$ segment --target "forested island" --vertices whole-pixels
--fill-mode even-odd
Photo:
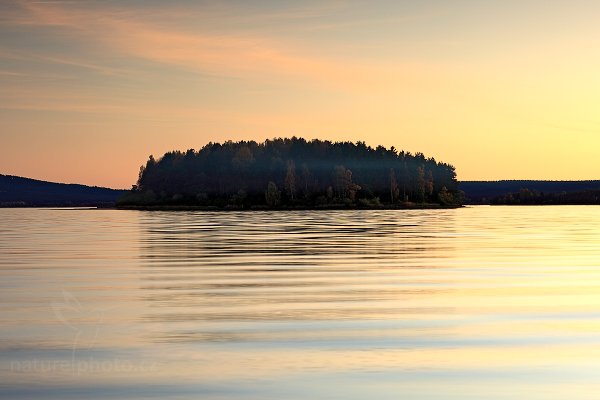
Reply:
[[[457,206],[463,204],[464,194],[458,190],[455,168],[450,164],[439,162],[420,153],[411,153],[381,146],[371,147],[362,142],[333,142],[325,140],[307,140],[294,137],[273,139],[259,143],[252,141],[209,143],[199,150],[173,151],[156,160],[152,155],[140,169],[138,183],[118,201],[118,207],[137,208],[195,207],[206,209],[341,208],[395,208],[412,207]]]

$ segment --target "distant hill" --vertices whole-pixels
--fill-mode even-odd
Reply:
[[[521,180],[502,180],[500,181],[465,181],[459,182],[459,189],[465,192],[465,196],[468,203],[476,204],[483,203],[490,203],[492,199],[512,193],[516,193],[523,189],[548,194],[580,192],[600,190],[600,180],[574,181],[555,181]]]
[[[15,176],[0,174],[0,207],[29,206],[109,206],[114,205],[117,199],[125,193],[125,191],[99,187],[76,184],[66,184],[49,182]]]

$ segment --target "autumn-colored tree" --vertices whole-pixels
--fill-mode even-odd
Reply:
[[[348,199],[354,201],[356,196],[356,192],[362,188],[352,181],[352,172],[348,169],[341,165],[339,165],[334,168],[334,180],[336,195],[339,200],[343,200]]]

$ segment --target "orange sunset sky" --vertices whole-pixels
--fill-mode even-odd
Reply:
[[[135,183],[139,167],[151,153],[158,157],[168,150],[198,148],[210,141],[265,139],[281,135],[338,140],[359,140],[425,154],[455,165],[460,180],[523,179],[600,179],[600,24],[600,3],[595,1],[290,1],[2,1],[0,5],[0,173],[57,181],[125,188]]]

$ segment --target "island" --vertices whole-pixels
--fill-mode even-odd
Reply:
[[[138,181],[116,204],[121,208],[160,209],[307,209],[330,208],[405,208],[456,207],[463,203],[465,194],[459,191],[454,166],[425,157],[422,153],[411,153],[381,146],[372,147],[363,142],[339,142],[293,138],[277,138],[259,143],[252,141],[209,143],[199,150],[175,151],[169,152],[156,160],[152,155],[140,169]]]

